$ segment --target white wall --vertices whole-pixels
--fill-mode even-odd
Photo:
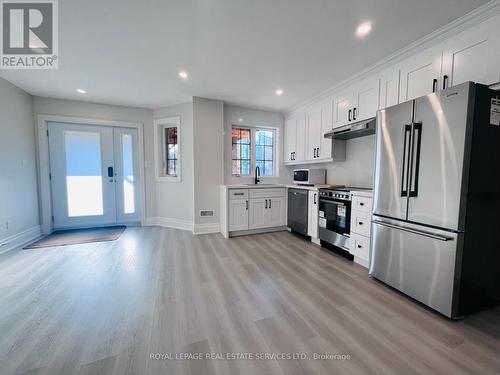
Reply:
[[[192,227],[194,212],[194,177],[193,173],[194,169],[193,162],[193,103],[190,102],[182,104],[174,105],[154,110],[154,119],[179,116],[181,120],[180,130],[181,138],[181,182],[156,182],[156,217],[161,218],[168,219],[172,221],[180,220],[190,222]],[[153,150],[153,142],[146,149]]]
[[[155,194],[156,187],[154,182],[153,139],[153,110],[149,109],[90,103],[74,101],[37,97],[33,97],[33,110],[35,117],[40,114],[67,116],[119,121],[130,122],[140,122],[144,124],[144,144],[146,168],[145,173],[146,189],[145,187],[146,209],[146,217],[155,216],[156,207]]]
[[[284,121],[282,113],[252,109],[238,106],[224,105],[224,165],[225,169],[224,184],[230,184],[253,183],[254,177],[240,177],[232,176],[232,172],[231,151],[232,147],[231,138],[231,129],[233,124],[240,126],[247,126],[252,127],[263,126],[277,129],[278,139],[276,156],[277,155],[278,176],[262,178],[267,183],[290,183],[292,176],[290,170],[285,167],[283,163],[284,141]],[[251,171],[253,176],[255,172]],[[243,120],[241,123],[239,119]]]
[[[373,187],[373,177],[375,165],[375,135],[348,140],[347,145],[346,162],[333,162],[317,164],[294,166],[287,167],[291,172],[295,168],[311,168],[315,169],[322,168],[326,169],[326,183],[332,185],[345,185],[357,187]]]
[[[35,227],[39,226],[39,213],[38,208],[36,166],[35,145],[33,119],[33,100],[31,96],[0,77],[0,243],[5,242],[1,239],[8,238]]]
[[[223,140],[223,121],[224,113],[222,101],[213,100],[193,97],[193,129],[194,181],[194,218],[195,232],[199,232],[203,230],[212,231],[217,231],[219,220],[219,197],[220,185],[224,183]],[[214,210],[216,214],[215,217],[200,217],[199,210]]]

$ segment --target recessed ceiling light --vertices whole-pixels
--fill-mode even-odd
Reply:
[[[188,76],[187,72],[183,71],[180,71],[178,74],[180,78],[185,79],[189,78],[188,77]]]
[[[356,35],[358,38],[362,38],[366,36],[371,32],[372,28],[372,23],[368,21],[360,23],[356,30]]]
[[[77,89],[77,92],[81,94],[86,94],[86,91],[83,89]]]
[[[284,91],[281,89],[277,89],[275,92],[277,96],[279,96],[283,95]]]
[[[239,117],[238,122],[242,123],[240,122],[243,122],[243,120],[244,119],[240,118]]]

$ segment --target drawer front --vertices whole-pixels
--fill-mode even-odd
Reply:
[[[248,189],[230,189],[229,192],[229,199],[247,199],[249,195],[249,193]]]
[[[350,253],[355,256],[362,259],[367,260],[369,260],[370,240],[368,237],[363,236],[355,234],[351,235],[351,248]]]
[[[285,188],[257,188],[253,189],[250,189],[250,198],[265,198],[280,197],[284,197],[285,195]]]
[[[352,199],[352,210],[360,211],[362,212],[371,213],[372,207],[372,199],[367,197],[357,196],[353,196]]]
[[[351,214],[351,232],[354,233],[369,237],[370,235],[370,215],[369,213],[357,211],[353,210]]]

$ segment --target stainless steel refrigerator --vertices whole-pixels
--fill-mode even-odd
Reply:
[[[494,118],[500,92],[469,82],[379,111],[377,115],[376,140],[376,159],[372,224],[371,256],[369,274],[450,318],[456,318],[496,301],[500,282],[500,203],[500,127],[496,126]]]

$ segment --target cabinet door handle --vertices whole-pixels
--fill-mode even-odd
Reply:
[[[354,107],[353,110],[353,120],[356,120],[356,109],[358,108]]]
[[[313,204],[316,205],[317,203],[316,199],[317,195],[316,192],[313,197]]]
[[[244,193],[234,193],[235,196],[240,196],[244,195]]]
[[[351,117],[352,111],[353,110],[349,109],[348,114],[348,121],[351,121]]]
[[[266,198],[265,203],[265,209],[269,208],[268,207],[268,201]]]
[[[433,92],[434,94],[437,90],[438,85],[438,81],[437,79],[433,79],[432,93]]]
[[[249,207],[248,203],[248,200],[246,200],[246,209],[247,211]]]
[[[364,206],[364,203],[362,202],[359,203],[360,206]]]
[[[271,205],[271,199],[269,199],[269,208],[270,210],[272,206]]]
[[[319,158],[320,149],[318,146],[317,151],[317,157]]]
[[[443,78],[443,90],[447,88],[448,82],[448,75],[444,75]]]
[[[358,222],[359,225],[363,225],[365,223],[361,222]]]

